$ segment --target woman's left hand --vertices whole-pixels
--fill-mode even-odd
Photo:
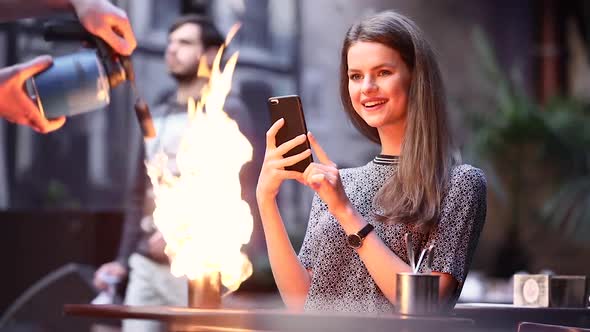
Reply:
[[[328,208],[333,215],[343,211],[349,207],[350,202],[346,194],[340,178],[339,171],[336,164],[331,161],[323,149],[312,134],[307,134],[312,149],[315,153],[320,163],[311,163],[303,173],[303,177],[305,184],[312,188],[328,206]]]

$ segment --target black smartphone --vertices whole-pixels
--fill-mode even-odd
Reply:
[[[282,96],[272,97],[268,99],[268,106],[270,113],[271,123],[273,124],[281,118],[285,120],[283,127],[278,132],[276,136],[276,147],[302,134],[307,134],[307,129],[300,97],[295,95]],[[291,166],[285,167],[286,170],[292,170],[304,172],[307,167],[313,160],[312,155],[299,162]],[[284,157],[292,156],[300,153],[311,147],[307,139],[305,142],[295,147],[285,154]]]

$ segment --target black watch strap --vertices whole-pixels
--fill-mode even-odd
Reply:
[[[364,238],[374,229],[373,225],[369,224],[365,225],[360,231],[354,234],[351,234],[346,237],[347,244],[351,247],[357,249],[361,247],[363,243]]]
[[[375,227],[371,224],[368,224],[362,228],[357,234],[361,239],[364,239],[374,228]]]

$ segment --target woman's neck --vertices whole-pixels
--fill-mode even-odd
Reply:
[[[388,155],[397,156],[401,155],[402,144],[405,132],[405,124],[402,126],[391,127],[385,128],[378,128],[378,131],[381,142],[381,154]]]

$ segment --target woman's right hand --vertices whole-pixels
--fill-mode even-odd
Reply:
[[[303,174],[297,171],[284,170],[285,166],[291,166],[306,158],[311,154],[311,150],[308,149],[296,155],[285,158],[282,156],[297,146],[304,143],[307,138],[304,134],[298,136],[276,147],[276,134],[284,126],[284,119],[278,119],[266,133],[266,147],[264,161],[261,170],[256,190],[256,195],[258,200],[269,199],[274,199],[278,193],[281,183],[287,179],[293,179],[303,183]]]

